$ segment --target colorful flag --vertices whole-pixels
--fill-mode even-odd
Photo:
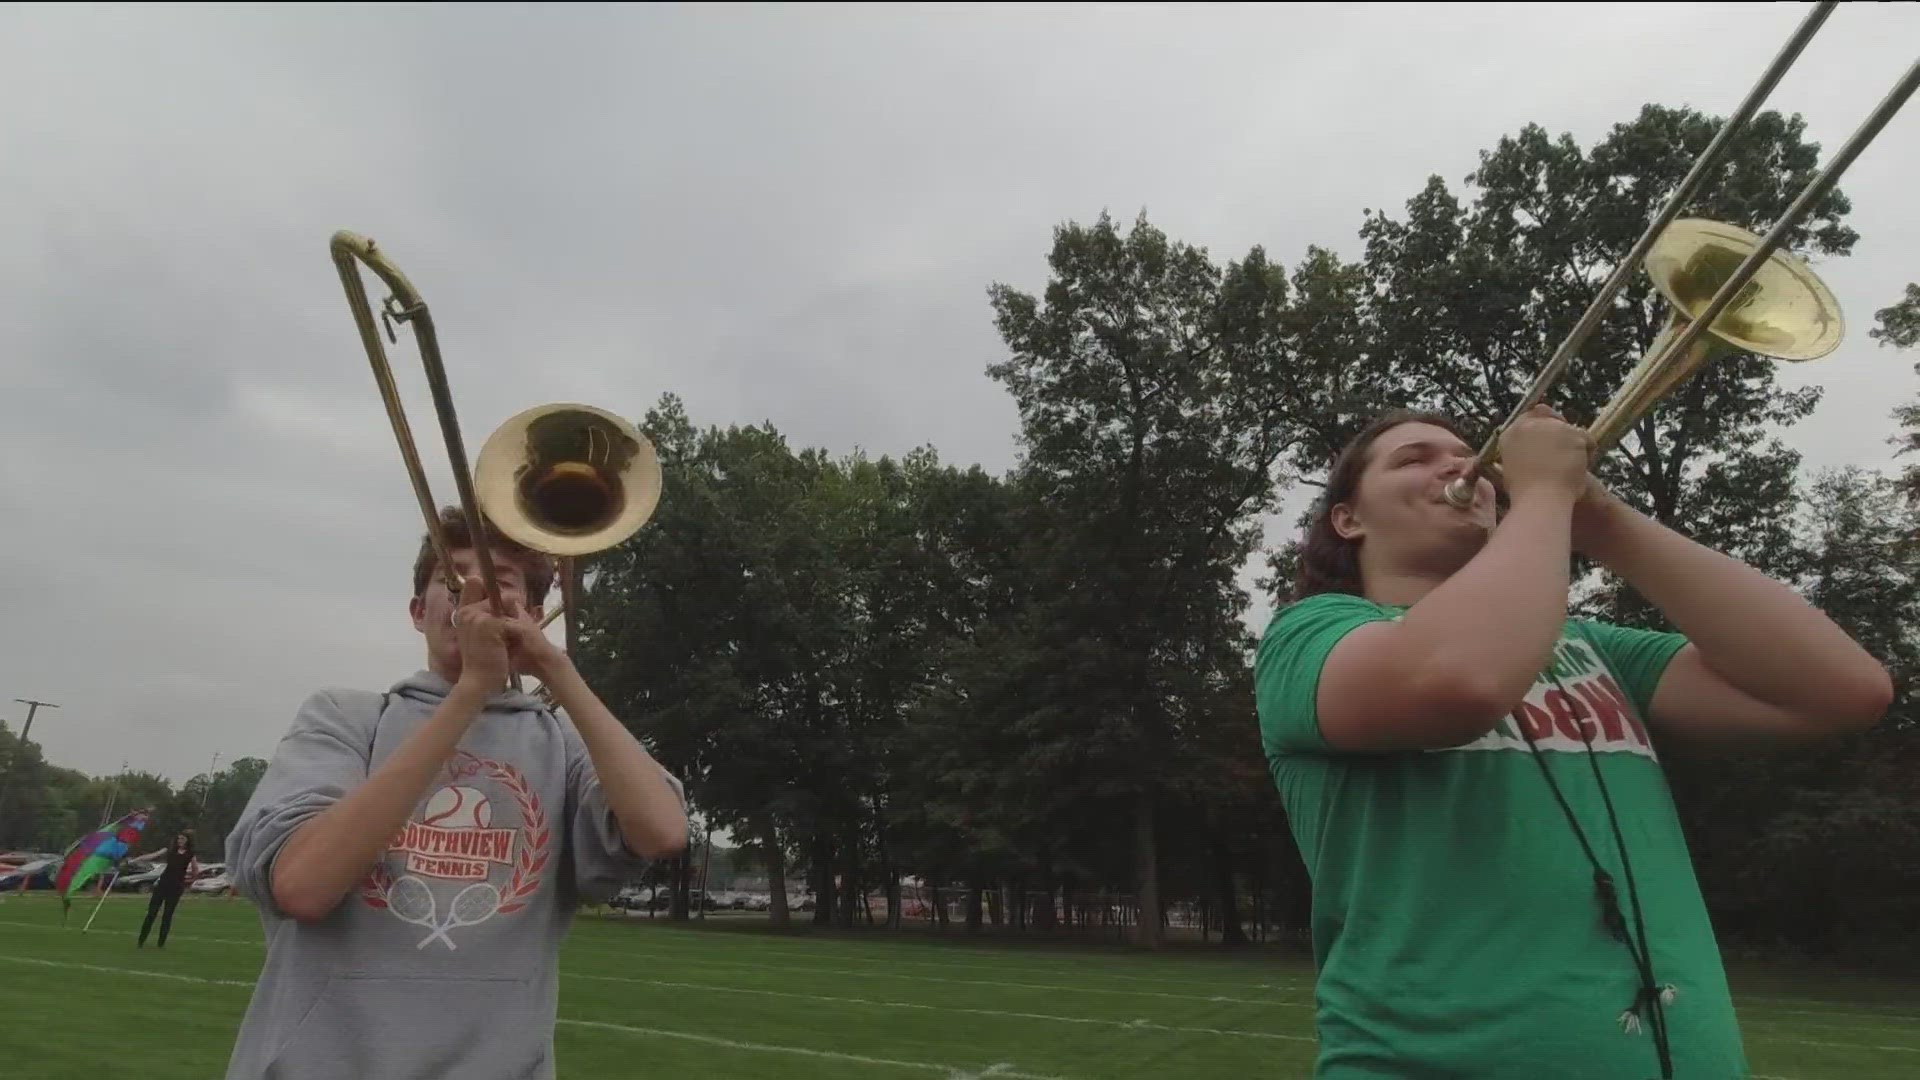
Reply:
[[[53,887],[65,905],[70,906],[71,896],[95,876],[116,866],[128,853],[148,823],[150,813],[145,809],[132,812],[110,825],[85,836],[67,849],[53,875]]]

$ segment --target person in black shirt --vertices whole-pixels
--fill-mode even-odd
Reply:
[[[190,874],[196,867],[191,829],[177,833],[165,856],[166,860],[161,876],[154,884],[148,909],[139,936],[138,947],[143,947],[153,924],[156,914],[160,915],[158,946],[164,948],[176,907],[185,890]]]

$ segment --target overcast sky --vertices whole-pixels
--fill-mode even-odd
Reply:
[[[1647,101],[1730,110],[1804,14],[1804,4],[887,8],[464,7],[0,9],[0,405],[9,453],[1,457],[0,712],[17,731],[28,697],[56,701],[31,733],[55,763],[103,774],[126,762],[182,781],[220,756],[268,755],[304,696],[320,685],[387,686],[422,662],[406,612],[409,564],[422,524],[325,246],[344,227],[379,239],[432,304],[470,452],[509,414],[537,402],[578,399],[638,417],[665,390],[683,395],[697,425],[772,421],[797,444],[895,454],[932,442],[947,460],[1007,468],[1016,457],[1014,409],[983,369],[1001,355],[984,290],[995,280],[1037,289],[1056,223],[1138,213],[1225,260],[1258,243],[1289,266],[1316,242],[1354,256],[1362,208],[1399,207],[1436,171],[1457,187],[1479,150],[1531,120],[1588,143]],[[1814,465],[1887,462],[1890,405],[1915,394],[1911,360],[1867,341],[1871,316],[1917,275],[1920,105],[1909,106],[1843,181],[1862,237],[1852,258],[1819,266],[1849,314],[1848,343],[1824,363],[1788,369],[1786,382],[1827,386],[1823,409],[1789,436]],[[1772,96],[1830,150],[1842,142],[1920,48],[1920,5],[1843,5]],[[441,502],[456,499],[410,334],[393,355]]]

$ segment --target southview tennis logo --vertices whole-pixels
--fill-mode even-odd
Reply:
[[[549,856],[550,832],[538,795],[515,766],[480,758],[462,750],[447,766],[448,782],[429,796],[421,810],[395,836],[385,856],[362,883],[359,896],[369,907],[390,911],[397,919],[429,930],[416,947],[420,949],[437,940],[451,950],[458,947],[449,932],[523,910],[540,885]],[[496,823],[501,818],[518,821],[512,828]],[[393,875],[397,855],[401,876]]]
[[[1450,750],[1528,750],[1527,735],[1541,751],[1584,752],[1589,739],[1595,752],[1622,752],[1658,759],[1634,705],[1586,641],[1563,637],[1557,645],[1550,666],[1538,676],[1523,702],[1484,736]]]

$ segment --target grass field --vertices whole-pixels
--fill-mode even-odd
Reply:
[[[861,1080],[934,1076],[946,1080],[1309,1077],[1313,1053],[1310,966],[1298,960],[1182,949],[1151,957],[1112,949],[999,945],[925,934],[775,932],[723,920],[700,928],[611,916],[582,915],[564,951],[557,1045],[561,1077],[854,1078]],[[92,905],[76,904],[70,926],[62,928],[58,901],[34,894],[0,899],[0,1044],[35,1077],[78,1077],[131,1068],[154,1080],[219,1078],[263,955],[256,914],[244,900],[189,898],[182,903],[166,950],[133,948],[145,898],[110,898],[87,934],[79,930]],[[1735,969],[1736,991],[1753,1064],[1759,1076],[1800,1080],[1907,1080],[1920,1075],[1920,986],[1766,969]]]

